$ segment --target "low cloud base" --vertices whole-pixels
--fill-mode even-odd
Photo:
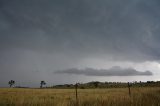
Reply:
[[[153,73],[149,71],[145,71],[143,72],[135,70],[137,69],[131,68],[125,68],[125,69],[118,66],[115,66],[109,69],[98,69],[88,68],[82,69],[74,68],[63,70],[58,70],[54,73],[63,74],[72,74],[79,75],[94,76],[148,76],[153,75]]]

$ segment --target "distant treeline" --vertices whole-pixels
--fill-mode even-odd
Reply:
[[[84,89],[97,88],[123,88],[128,87],[128,82],[106,82],[92,81],[93,82],[83,83],[77,83],[78,88],[80,89]],[[138,81],[140,82],[134,81],[136,82],[129,82],[130,87],[160,87],[160,81],[150,81],[144,82]],[[40,88],[49,88],[64,89],[71,89],[75,88],[75,84],[67,84],[59,85],[49,86],[51,87],[47,86],[41,87],[44,85],[46,85],[46,83],[42,84],[44,83],[41,83],[46,81],[41,81],[40,86]],[[13,87],[16,88],[29,88],[31,87],[16,86]],[[11,84],[10,88],[12,86]]]
[[[82,89],[97,88],[121,88],[128,87],[128,83],[120,82],[106,82],[92,81],[93,82],[83,83],[78,83],[78,88]],[[133,82],[130,82],[130,86],[133,87],[160,87],[160,81],[155,81],[157,82],[153,81],[141,82],[142,81],[138,82],[137,81]],[[64,89],[75,88],[75,84],[65,84],[63,85],[55,85],[51,87],[45,87],[48,88],[57,88],[61,89],[60,88]]]

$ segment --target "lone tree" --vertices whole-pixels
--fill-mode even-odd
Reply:
[[[45,81],[41,81],[40,86],[40,88],[44,87],[42,86],[47,84],[46,83]]]
[[[15,81],[14,80],[10,80],[8,83],[10,86],[11,88],[15,83]]]

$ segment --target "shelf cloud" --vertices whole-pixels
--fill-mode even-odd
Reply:
[[[80,69],[74,68],[63,70],[59,70],[54,73],[63,74],[72,74],[79,75],[94,76],[148,76],[152,75],[152,72],[148,71],[143,72],[135,70],[136,69],[130,68],[126,68],[124,69],[120,67],[116,66],[109,69],[96,69],[90,68]]]

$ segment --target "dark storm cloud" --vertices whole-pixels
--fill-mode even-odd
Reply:
[[[23,79],[24,81],[29,78],[33,81],[41,80],[41,78],[50,80],[52,82],[51,78],[57,78],[57,82],[67,79],[59,79],[59,77],[53,74],[49,75],[50,70],[64,69],[68,69],[72,67],[81,67],[79,68],[89,67],[93,68],[95,63],[99,64],[94,67],[102,68],[100,64],[109,62],[110,61],[114,63],[118,61],[123,64],[123,62],[142,63],[140,62],[151,61],[159,62],[160,58],[160,19],[160,1],[158,0],[108,0],[37,0],[0,0],[0,73],[0,79],[3,83],[11,79],[17,79],[15,80]],[[36,76],[33,72],[37,72]]]
[[[103,0],[99,1],[93,0],[60,0],[62,1],[57,0],[51,1],[53,0],[19,0],[9,1],[1,0],[0,11],[0,50],[17,48],[31,50],[41,52],[55,53],[60,52],[66,54],[71,54],[77,56],[88,56],[89,54],[94,56],[98,55],[105,54],[109,57],[111,56],[116,59],[134,61],[159,60],[160,54],[160,47],[158,46],[160,41],[159,32],[159,18],[160,16],[159,9],[160,2],[157,0],[152,1],[138,0],[124,0],[120,1],[114,0]]]
[[[94,76],[148,76],[152,75],[152,72],[148,71],[142,72],[136,70],[132,68],[128,68],[124,69],[120,67],[117,66],[113,67],[109,69],[95,69],[91,68],[79,69],[75,68],[63,70],[59,70],[54,73],[65,74],[72,74],[79,75]]]

